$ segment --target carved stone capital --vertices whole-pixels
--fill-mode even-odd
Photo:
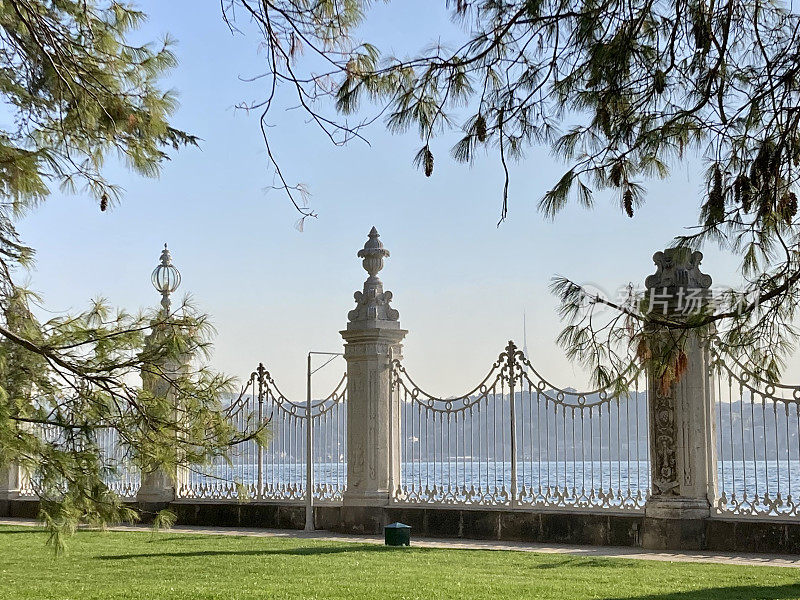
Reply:
[[[359,321],[373,320],[394,321],[399,321],[399,311],[393,309],[390,305],[393,296],[391,291],[382,292],[382,285],[379,283],[376,287],[367,287],[366,283],[364,292],[355,291],[354,297],[357,307],[348,313],[348,320],[352,322]]]
[[[700,265],[703,258],[703,253],[698,251],[692,252],[686,248],[671,248],[661,252],[656,252],[652,258],[657,268],[656,273],[646,278],[645,284],[648,289],[657,288],[666,288],[670,290],[680,288],[688,288],[709,289],[712,283],[712,279],[710,275],[705,274],[700,271]]]
[[[710,287],[713,279],[699,270],[703,255],[700,251],[693,252],[687,248],[671,248],[654,254],[653,259],[656,266],[656,273],[647,277],[645,281],[649,303],[648,313],[657,312],[674,315],[691,313],[703,310],[707,307],[711,297]]]

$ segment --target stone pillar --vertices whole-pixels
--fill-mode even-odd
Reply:
[[[139,504],[145,511],[158,511],[176,499],[177,491],[180,487],[185,476],[184,469],[179,468],[170,470],[159,467],[150,472],[142,473],[141,484],[136,497]],[[141,373],[143,389],[155,396],[166,397],[177,403],[174,387],[170,382],[176,380],[185,375],[189,366],[190,356],[183,356],[179,359],[166,360],[163,364],[156,367],[162,374],[144,371]],[[166,334],[165,328],[171,326],[160,323],[154,323],[152,332],[145,343],[152,344]]]
[[[20,477],[20,472],[19,467],[13,463],[5,467],[0,467],[0,516],[10,516],[10,503],[19,497]]]
[[[174,325],[166,322],[172,314],[170,294],[176,291],[181,281],[180,272],[173,266],[170,252],[165,244],[160,256],[159,264],[152,273],[152,283],[162,296],[161,302],[162,310],[158,319],[151,322],[151,332],[145,340],[145,347],[156,348],[171,334]],[[146,511],[158,511],[176,499],[176,493],[185,478],[185,470],[180,468],[168,471],[162,467],[158,467],[151,471],[142,473],[141,485],[137,493],[137,502]],[[191,356],[184,353],[177,357],[172,357],[161,360],[159,364],[151,365],[153,371],[143,370],[141,375],[143,390],[156,397],[165,397],[170,400],[175,408],[174,418],[179,417],[174,381],[178,380],[188,372]]]
[[[357,254],[369,276],[364,283],[363,292],[355,292],[356,308],[349,312],[347,329],[340,332],[345,341],[344,356],[347,363],[347,489],[343,497],[342,524],[347,531],[370,533],[379,532],[384,524],[384,508],[388,505],[391,489],[399,480],[399,451],[400,427],[399,408],[390,388],[390,359],[401,358],[401,343],[407,332],[400,328],[398,311],[390,307],[393,293],[383,290],[383,284],[377,276],[389,254],[379,239],[378,231],[373,227],[364,248]]]
[[[673,355],[665,378],[659,359],[654,360],[648,374],[649,422],[652,487],[646,506],[642,543],[644,547],[658,549],[702,549],[705,545],[705,521],[716,498],[717,484],[715,399],[710,367],[711,360],[706,337],[697,329],[688,330],[654,323],[649,329],[649,339],[654,357],[658,357],[665,346],[673,347],[677,339],[683,354]],[[654,255],[657,272],[646,279],[647,299],[651,318],[681,323],[707,309],[710,298],[711,277],[699,271],[703,253],[680,249],[669,249]]]

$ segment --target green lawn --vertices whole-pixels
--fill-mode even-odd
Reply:
[[[76,600],[157,599],[368,598],[434,598],[593,599],[702,600],[716,598],[749,600],[764,599],[800,599],[800,569],[750,567],[587,558],[512,552],[429,549],[388,549],[381,546],[272,538],[209,536],[163,532],[158,534],[82,531],[69,541],[67,556],[55,557],[45,543],[45,534],[29,528],[0,526],[0,599],[31,599]]]

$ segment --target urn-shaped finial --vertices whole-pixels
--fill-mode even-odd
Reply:
[[[391,307],[392,293],[383,289],[383,284],[377,275],[382,269],[384,265],[384,258],[390,255],[389,251],[385,249],[379,238],[379,233],[373,226],[368,235],[368,239],[363,248],[357,252],[357,256],[363,259],[363,268],[370,274],[364,283],[363,290],[355,292],[354,296],[357,306],[348,313],[349,322],[348,329],[361,327],[366,323],[382,322],[384,326],[398,327],[399,312]]]
[[[364,248],[358,251],[357,256],[363,259],[363,267],[369,274],[371,278],[377,277],[377,275],[382,269],[384,265],[384,258],[390,256],[390,252],[384,248],[383,243],[379,240],[380,236],[376,228],[373,226],[368,235],[368,241],[365,243]]]

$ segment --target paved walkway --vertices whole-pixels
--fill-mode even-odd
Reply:
[[[800,556],[735,553],[722,553],[698,551],[690,552],[659,552],[630,547],[587,546],[498,541],[430,538],[412,538],[412,545],[416,547],[479,550],[499,550],[571,555],[586,557],[605,557],[682,562],[705,562],[736,565],[784,567],[800,567]],[[286,530],[243,528],[222,528],[182,526],[170,528],[170,533],[263,537],[279,537],[353,543],[383,544],[383,537],[346,535],[325,531],[306,532],[297,530]],[[40,525],[36,520],[0,518],[0,525],[35,527]],[[115,531],[126,531],[149,532],[148,526],[116,526],[108,529]]]

